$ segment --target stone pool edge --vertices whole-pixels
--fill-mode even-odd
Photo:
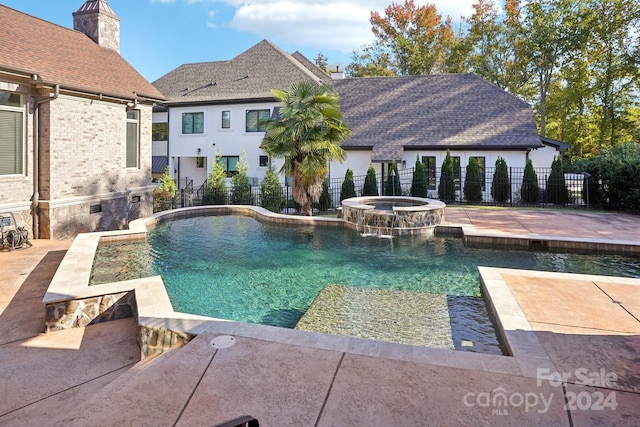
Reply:
[[[114,320],[120,316],[135,316],[138,320],[138,338],[143,358],[185,343],[206,330],[213,333],[271,340],[275,342],[371,356],[383,357],[445,366],[535,377],[539,366],[553,366],[501,275],[498,268],[479,267],[482,288],[510,356],[501,356],[415,346],[353,338],[217,319],[177,312],[173,310],[161,277],[157,276],[101,285],[88,286],[95,251],[100,240],[144,239],[148,228],[169,219],[208,215],[241,214],[276,223],[344,227],[343,219],[322,217],[306,217],[276,214],[262,208],[250,206],[203,206],[162,212],[131,222],[129,230],[90,233],[78,235],[70,247],[54,276],[43,300],[47,308],[47,331],[81,326],[98,321]],[[496,236],[482,236],[469,226],[444,225],[441,234],[507,239],[504,235]],[[516,240],[524,245],[532,236],[515,236]],[[498,240],[498,244],[511,242]],[[561,241],[555,237],[547,240]]]

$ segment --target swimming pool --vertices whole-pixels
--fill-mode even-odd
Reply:
[[[441,296],[440,308],[444,305],[454,348],[493,353],[501,353],[493,326],[481,296],[477,265],[523,269],[640,277],[640,262],[632,258],[609,255],[591,255],[467,248],[459,238],[408,236],[391,239],[363,237],[352,229],[315,228],[307,226],[285,226],[262,223],[252,218],[241,216],[204,216],[168,221],[151,229],[146,242],[136,242],[101,244],[97,250],[91,284],[104,283],[158,274],[162,277],[175,310],[212,317],[293,328],[324,288],[330,285]],[[372,309],[354,301],[353,311]],[[473,348],[461,348],[468,342],[474,343]]]

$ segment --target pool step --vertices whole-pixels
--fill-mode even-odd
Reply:
[[[324,287],[295,328],[300,330],[406,344],[448,349],[454,349],[454,345],[448,311],[448,299],[446,295],[384,289],[378,289],[336,285],[331,284]]]

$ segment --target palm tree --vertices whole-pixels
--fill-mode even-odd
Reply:
[[[332,160],[342,161],[347,157],[340,144],[352,135],[339,110],[339,97],[330,87],[316,84],[310,81],[303,81],[292,84],[287,91],[271,90],[281,105],[278,117],[266,121],[266,134],[260,147],[272,157],[285,159],[281,171],[292,178],[292,193],[294,200],[300,204],[302,215],[312,215],[312,203],[318,202],[322,189],[322,183],[328,169],[328,162]]]

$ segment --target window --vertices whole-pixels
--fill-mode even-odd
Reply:
[[[225,129],[229,129],[230,127],[230,111],[222,111],[222,128]]]
[[[259,122],[268,120],[270,117],[270,110],[266,109],[262,110],[246,110],[246,132],[266,132],[266,127],[263,123],[261,126],[257,126]]]
[[[239,160],[239,156],[223,156],[219,158],[219,162],[222,166],[225,171],[226,171],[227,177],[231,177],[238,173],[237,166]]]
[[[153,123],[152,126],[152,141],[167,141],[168,123],[164,122],[165,123]]]
[[[481,181],[481,185],[482,191],[485,191],[486,187],[485,170],[485,157],[472,156],[470,157],[474,157],[477,161],[479,166],[479,172]]]
[[[195,113],[182,113],[182,134],[200,134],[204,133],[204,112],[199,112]]]
[[[139,137],[139,110],[131,110],[127,112],[127,120],[126,127],[127,131],[126,140],[126,167],[131,168],[138,167]]]
[[[24,102],[22,94],[0,92],[0,175],[19,174],[23,174],[24,138]]]
[[[260,155],[259,158],[259,167],[268,167],[269,165],[269,157],[265,155]]]
[[[196,168],[204,168],[205,161],[205,157],[196,157]]]
[[[427,180],[428,189],[432,190],[436,189],[436,156],[423,156],[421,160],[425,167],[425,171]]]

